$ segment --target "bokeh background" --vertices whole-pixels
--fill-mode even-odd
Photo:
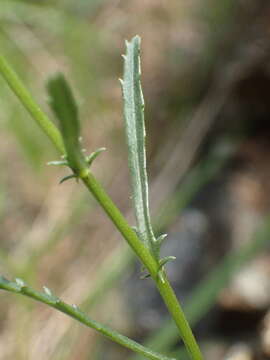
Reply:
[[[270,358],[270,271],[269,240],[270,112],[270,6],[268,0],[143,0],[20,0],[0,0],[0,34],[1,52],[13,66],[44,110],[53,118],[47,105],[46,80],[58,71],[64,72],[72,85],[79,103],[84,147],[90,152],[104,145],[107,149],[94,164],[92,170],[127,217],[133,224],[127,163],[127,155],[123,127],[121,94],[118,78],[122,76],[124,41],[139,33],[142,38],[142,76],[146,108],[147,150],[151,211],[157,234],[164,232],[169,234],[163,250],[165,255],[176,255],[177,260],[167,266],[171,280],[192,324],[207,359],[258,360]],[[105,322],[120,331],[167,354],[176,354],[180,357],[181,345],[176,331],[150,280],[140,280],[140,268],[122,239],[96,203],[81,185],[71,180],[59,186],[59,181],[69,170],[47,166],[47,162],[60,158],[1,78],[0,85],[0,224],[0,273],[11,279],[19,277],[39,290],[45,285],[67,302],[77,304],[95,319]],[[54,310],[19,296],[1,292],[0,333],[0,359],[106,360],[135,359],[132,354]]]

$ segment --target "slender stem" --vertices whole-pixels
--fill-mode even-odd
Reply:
[[[51,122],[47,116],[34,101],[32,96],[22,83],[17,75],[7,62],[3,56],[0,56],[0,72],[10,87],[17,96],[26,109],[35,120],[40,127],[44,131],[60,153],[65,155],[65,149],[62,137],[59,131],[55,125]]]
[[[83,182],[99,203],[137,255],[145,266],[156,283],[156,285],[166,305],[178,328],[182,339],[192,359],[197,360],[203,359],[202,355],[193,334],[175,294],[165,275],[163,283],[158,276],[159,267],[156,261],[148,250],[139,239],[122,214],[101,186],[90,172],[82,169],[78,172],[86,175],[81,178]]]
[[[165,279],[164,283],[159,280],[156,285],[177,327],[180,333],[182,339],[189,354],[192,359],[201,360],[203,359],[203,357],[199,347],[194,336],[190,326],[182,309],[173,289],[172,288],[165,275]]]
[[[120,334],[114,330],[93,320],[76,306],[67,304],[52,294],[44,293],[35,290],[25,285],[18,285],[18,283],[12,282],[0,277],[0,288],[7,291],[17,293],[34,299],[58,310],[75,319],[85,325],[95,330],[119,344],[150,359],[155,360],[176,360],[163,355],[162,355],[147,348],[132,340],[125,336]]]
[[[80,167],[81,164],[78,164],[78,168],[74,169],[86,186],[96,199],[105,211],[120,232],[145,266],[156,283],[158,289],[166,305],[178,328],[185,345],[188,350],[190,355],[193,360],[202,360],[203,358],[192,332],[174,292],[169,283],[165,275],[163,282],[158,275],[160,270],[157,261],[139,239],[122,214],[105,191],[101,185],[89,171],[87,168]],[[62,154],[65,153],[62,136],[58,130],[54,125],[36,104],[17,76],[7,63],[4,58],[0,55],[0,71],[10,87],[18,97],[24,106]],[[33,295],[32,297],[42,301]],[[69,312],[72,308],[67,307]],[[77,313],[73,311],[72,315]],[[52,307],[58,308],[56,305]]]

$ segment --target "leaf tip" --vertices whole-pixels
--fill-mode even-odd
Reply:
[[[139,35],[135,35],[132,39],[132,41],[137,42],[139,45],[141,41],[141,37]]]
[[[66,176],[62,178],[59,182],[59,184],[61,184],[68,180],[73,178],[77,178],[77,175],[73,174]]]
[[[166,257],[165,257],[159,260],[159,267],[161,270],[164,266],[166,264],[170,261],[176,260],[176,257],[174,256],[168,256]]]

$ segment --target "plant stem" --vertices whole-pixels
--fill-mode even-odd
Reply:
[[[165,281],[164,283],[160,281],[156,282],[157,287],[176,325],[187,350],[191,358],[191,359],[202,360],[203,358],[202,354],[194,336],[190,326],[175,294],[175,293],[165,275]]]
[[[79,169],[78,173],[85,174],[85,176],[80,178],[99,203],[123,236],[140,259],[149,272],[151,276],[156,283],[156,285],[166,305],[178,328],[182,339],[192,359],[197,360],[203,359],[202,355],[189,325],[174,292],[167,279],[165,274],[163,283],[158,276],[159,268],[156,260],[151,254],[149,250],[145,247],[116,206],[112,201],[103,188],[90,172],[86,173],[86,169]]]
[[[64,313],[80,322],[88,327],[92,328],[117,343],[152,360],[176,360],[163,355],[162,355],[151,350],[145,347],[123,335],[122,335],[106,326],[99,323],[93,320],[76,306],[68,304],[53,295],[49,295],[35,290],[25,285],[18,285],[18,283],[9,281],[0,276],[0,288],[7,291],[17,293],[34,299],[58,310]]]
[[[7,62],[3,56],[0,56],[0,72],[12,90],[17,96],[26,109],[35,120],[40,127],[44,131],[60,153],[61,155],[65,154],[65,149],[62,137],[59,131],[55,125],[51,122],[47,116],[34,101],[32,96],[22,83],[20,79]]]

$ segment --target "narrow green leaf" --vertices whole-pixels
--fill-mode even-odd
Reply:
[[[61,184],[68,180],[73,178],[77,178],[78,177],[74,174],[70,174],[72,175],[68,175],[62,178],[59,182],[59,184]]]
[[[140,38],[136,35],[130,42],[126,42],[126,54],[124,57],[124,77],[121,81],[124,104],[124,113],[126,136],[128,145],[129,165],[131,175],[133,199],[138,232],[140,238],[149,249],[155,256],[154,245],[155,239],[150,220],[148,193],[148,184],[146,168],[145,137],[144,110],[144,102],[140,80],[141,75],[140,64]]]
[[[63,74],[57,74],[54,78],[50,79],[47,87],[49,95],[49,102],[52,109],[59,121],[67,153],[67,157],[69,165],[75,172],[78,168],[86,166],[86,162],[82,153],[79,139],[80,135],[80,126],[77,105],[71,90]]]
[[[65,160],[62,160],[58,161],[53,161],[47,162],[47,165],[62,166],[68,166],[68,162]]]
[[[87,162],[89,166],[91,166],[93,162],[102,152],[106,151],[106,149],[107,148],[103,147],[96,150],[96,151],[92,153],[88,156],[86,158],[86,162]]]

